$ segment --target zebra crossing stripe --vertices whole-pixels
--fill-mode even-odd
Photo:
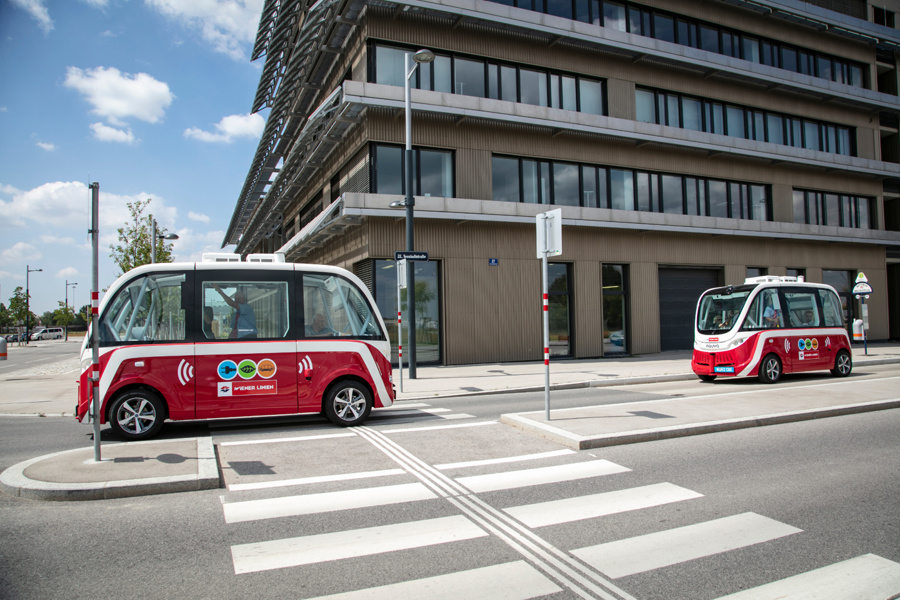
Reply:
[[[262,542],[237,545],[231,547],[235,574],[241,574],[312,564],[423,547],[489,536],[486,532],[464,516],[452,516],[420,521]]]
[[[401,475],[408,473],[402,469],[386,469],[388,470],[373,471],[309,477],[259,482],[243,484],[233,484],[228,486],[228,490],[232,492],[246,491],[272,488],[324,483]]]
[[[753,513],[744,513],[715,520],[584,548],[572,551],[574,555],[582,559],[613,579],[644,572],[772,540],[803,531],[796,528]]]
[[[627,472],[631,470],[606,460],[595,460],[570,464],[532,469],[457,478],[457,482],[476,493],[495,491],[595,477]]]
[[[592,518],[652,507],[702,497],[702,494],[668,483],[656,484],[616,491],[508,508],[503,511],[529,526],[534,528]]]
[[[719,600],[864,600],[897,598],[900,593],[900,564],[873,554],[868,554],[758,587],[720,598]]]
[[[226,523],[233,523],[275,518],[313,514],[343,510],[358,509],[432,499],[438,497],[421,483],[406,484],[332,492],[226,503],[223,506]]]
[[[427,598],[431,600],[487,599],[525,600],[562,591],[558,586],[524,561],[512,562],[389,585],[320,597],[312,600],[396,600],[400,598]]]
[[[575,454],[576,451],[569,449],[558,450],[532,454],[481,460],[434,465],[437,470],[446,470],[475,467],[526,461],[550,458]]]

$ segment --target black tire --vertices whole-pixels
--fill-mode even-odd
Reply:
[[[325,394],[324,405],[324,411],[327,418],[333,423],[340,426],[355,426],[365,422],[373,406],[372,394],[366,385],[354,380],[344,380],[331,386]]]
[[[114,401],[110,409],[108,421],[113,432],[117,437],[126,441],[134,441],[150,439],[158,434],[165,419],[165,407],[159,396],[152,392],[144,389],[133,389],[122,393]]]
[[[767,354],[760,363],[758,378],[763,383],[769,384],[776,383],[781,377],[783,369],[780,359],[774,354]]]
[[[852,359],[849,352],[843,349],[836,354],[834,368],[830,370],[832,374],[837,377],[848,377],[852,370]]]
[[[716,379],[717,375],[699,375],[699,377],[702,381],[707,382],[712,382]]]

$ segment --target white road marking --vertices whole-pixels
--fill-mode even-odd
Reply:
[[[574,454],[575,450],[566,449],[560,450],[524,455],[472,461],[434,465],[437,470],[446,470],[462,468],[466,468],[526,461],[543,459]]]
[[[405,470],[399,469],[387,469],[389,470],[373,471],[310,477],[271,481],[241,484],[236,484],[228,486],[228,490],[233,492],[302,485],[343,481],[399,475],[407,474]]]
[[[866,600],[895,598],[900,591],[900,564],[873,554],[868,554],[758,587],[720,598],[719,600]]]
[[[540,503],[508,508],[503,510],[530,527],[534,528],[592,518],[652,507],[675,502],[703,497],[702,494],[668,483],[661,483],[652,485]]]
[[[480,422],[461,424],[412,427],[400,429],[389,429],[379,430],[380,433],[385,434],[404,433],[425,431],[447,429],[474,427],[489,425],[496,425],[500,423],[497,421],[482,421]],[[468,418],[470,415],[466,415]]]
[[[484,475],[456,478],[457,482],[476,493],[501,490],[602,476],[631,471],[629,469],[605,460],[598,460],[564,465]]]
[[[406,484],[331,492],[228,503],[224,505],[225,523],[232,523],[292,516],[305,515],[344,510],[367,508],[436,498],[437,496],[420,483]]]
[[[803,531],[802,530],[753,513],[745,513],[711,521],[584,548],[571,552],[613,579],[664,567],[768,541]]]
[[[337,438],[352,437],[356,434],[350,433],[337,433],[333,434],[312,435],[282,438],[270,438],[266,439],[226,442],[221,442],[218,444],[220,447],[253,445],[312,441]]]
[[[430,600],[525,600],[562,591],[558,586],[524,561],[512,562],[394,584],[321,597],[313,600],[393,600],[409,598],[426,598]]]
[[[428,546],[489,536],[486,532],[462,515],[427,520],[324,534],[231,546],[235,574],[239,574],[311,564]]]

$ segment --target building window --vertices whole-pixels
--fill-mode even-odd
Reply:
[[[417,196],[455,197],[454,188],[454,168],[453,153],[448,151],[413,148],[413,193]],[[405,166],[403,158],[404,149],[399,146],[377,144],[373,145],[372,175],[372,192],[382,194],[405,195]]]
[[[855,129],[835,124],[809,120],[782,114],[729,104],[724,106],[713,101],[660,90],[636,88],[636,117],[638,121],[713,133],[849,156],[856,156]],[[790,135],[785,135],[786,128]]]
[[[794,277],[799,280],[802,277],[805,281],[806,275],[806,269],[800,268],[788,268],[785,274],[789,277]]]
[[[806,190],[795,190],[793,192],[793,214],[795,223],[865,229],[873,229],[871,221],[873,198],[868,197],[844,195]]]
[[[543,106],[600,115],[606,115],[605,86],[603,81],[578,75],[491,62],[473,57],[453,55],[437,55],[434,62],[420,65],[411,79],[411,86],[415,88]],[[375,83],[404,87],[404,55],[409,50],[376,44],[372,52],[370,80]]]
[[[441,318],[439,284],[439,263],[435,261],[407,263],[415,267],[416,350],[416,364],[437,364],[441,362]],[[373,280],[374,294],[377,306],[385,321],[391,345],[392,362],[397,365],[397,295],[396,264],[394,260],[374,259]],[[406,328],[407,320],[406,289],[401,292],[401,303],[404,327],[404,362],[409,359],[409,345]]]
[[[747,267],[746,272],[746,278],[752,278],[764,276],[768,274],[768,269],[765,267]]]
[[[492,200],[632,210],[766,221],[771,220],[771,200],[768,186],[741,182],[722,181],[668,174],[651,173],[589,165],[501,156],[492,156]]]
[[[803,50],[790,44],[761,38],[715,24],[626,1],[595,0],[577,11],[575,16],[578,20],[613,29],[724,55],[858,87],[866,87],[863,64],[824,54]],[[571,2],[564,0],[491,0],[502,4],[573,19]],[[894,23],[893,12],[875,8],[875,22]]]
[[[603,355],[627,353],[628,349],[627,320],[627,265],[620,265],[604,264],[601,269],[603,336]]]
[[[570,264],[548,264],[549,341],[551,356],[567,357],[572,355],[571,325],[570,321],[571,291]]]

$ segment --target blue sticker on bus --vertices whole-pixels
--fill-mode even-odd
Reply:
[[[715,368],[715,372],[718,373],[734,373],[734,367],[732,366],[718,366],[716,367]]]
[[[226,380],[231,380],[237,375],[238,369],[236,363],[231,360],[224,360],[217,366],[217,371],[220,378]]]

